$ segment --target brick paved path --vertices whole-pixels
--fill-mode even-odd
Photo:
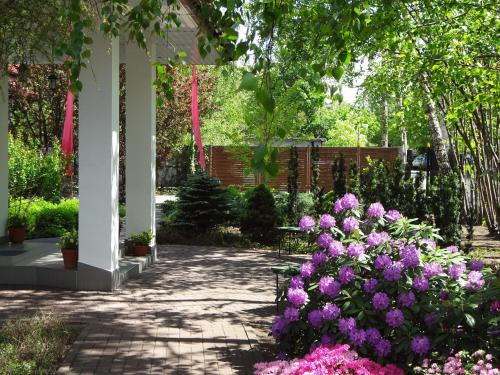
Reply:
[[[269,267],[280,263],[272,253],[255,250],[183,246],[159,246],[160,261],[136,279],[130,280],[124,289],[112,293],[33,290],[0,290],[0,320],[38,310],[53,311],[72,321],[84,323],[84,328],[57,373],[75,373],[186,374],[246,374],[252,372],[252,363],[269,358],[263,348],[272,343],[267,334],[274,311],[274,279]]]

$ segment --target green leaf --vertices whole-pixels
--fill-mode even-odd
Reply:
[[[340,80],[344,72],[344,69],[341,67],[337,67],[333,69],[332,73],[333,77],[337,80]]]
[[[257,79],[253,73],[249,72],[245,72],[242,77],[242,78],[239,89],[241,90],[254,91],[257,89]]]
[[[274,99],[271,95],[267,90],[262,88],[258,88],[255,93],[257,101],[261,104],[268,113],[270,113],[274,112],[275,107],[275,103]]]
[[[467,313],[465,313],[465,316],[466,322],[470,327],[474,327],[476,322],[474,317],[471,315]]]

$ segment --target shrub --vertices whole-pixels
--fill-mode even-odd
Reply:
[[[270,375],[274,374],[289,375],[318,374],[353,375],[404,375],[403,370],[394,365],[382,366],[368,359],[359,357],[355,351],[351,350],[348,345],[321,345],[303,358],[295,359],[290,361],[282,360],[266,363],[259,363],[255,365],[255,375]]]
[[[441,358],[425,359],[421,365],[413,368],[412,371],[415,374],[453,374],[482,375],[496,375],[500,374],[500,370],[492,365],[493,357],[491,354],[487,354],[482,350],[478,350],[471,355],[466,351],[461,351],[452,356],[445,358]]]
[[[275,203],[276,209],[278,213],[280,219],[279,220],[280,223],[287,223],[295,225],[298,220],[288,222],[288,203],[289,193],[287,192],[272,189],[272,193]]]
[[[345,160],[344,156],[341,152],[339,155],[335,157],[332,163],[331,168],[332,178],[333,182],[334,200],[338,199],[346,193],[347,189],[347,185],[345,175],[346,170],[345,165]]]
[[[179,189],[178,199],[175,212],[173,216],[171,225],[177,226],[186,230],[198,230],[204,232],[218,225],[226,223],[230,218],[230,203],[225,189],[220,186],[220,181],[216,178],[207,176],[204,172],[199,172],[189,176]]]
[[[62,236],[58,244],[61,249],[72,249],[77,250],[78,248],[78,232],[75,230],[65,232]]]
[[[131,235],[128,239],[128,243],[134,246],[149,246],[151,242],[154,237],[152,232],[149,232],[145,231],[143,232]]]
[[[278,210],[276,208],[274,199],[272,193],[266,185],[262,184],[254,188],[249,194],[244,214],[241,218],[241,225],[240,230],[245,236],[249,237],[252,241],[264,244],[272,244],[276,239],[276,232],[275,228],[281,224]]]
[[[500,347],[498,339],[494,334],[498,324],[495,320],[495,310],[490,307],[493,299],[498,299],[499,286],[493,286],[494,276],[491,270],[476,262],[467,263],[467,259],[457,251],[456,247],[438,248],[434,241],[439,238],[432,227],[422,224],[417,225],[394,210],[387,211],[378,202],[368,206],[364,216],[360,210],[358,200],[350,193],[335,203],[336,223],[329,216],[320,219],[321,230],[316,228],[310,218],[301,220],[301,228],[318,234],[318,250],[312,256],[312,260],[303,264],[300,269],[300,276],[292,278],[288,284],[285,296],[288,303],[283,315],[277,317],[273,325],[273,333],[284,350],[292,354],[304,354],[315,344],[326,338],[338,343],[349,343],[355,346],[360,354],[379,360],[390,355],[391,361],[403,366],[415,363],[434,348],[444,353],[479,346],[492,350]]]
[[[456,245],[460,244],[462,229],[459,220],[462,200],[460,194],[460,188],[458,178],[453,172],[451,175],[438,175],[433,182],[432,195],[433,209],[435,224],[440,229],[440,233],[442,237],[442,243],[448,245]]]
[[[312,214],[314,211],[314,198],[312,193],[308,192],[303,192],[305,193],[299,193],[298,196],[297,207],[297,211],[298,217],[303,217],[301,216]],[[292,224],[297,224],[296,222]]]
[[[290,157],[288,165],[287,191],[288,193],[287,209],[288,223],[294,223],[298,220],[297,213],[298,184],[299,172],[298,153],[296,147],[290,147]]]

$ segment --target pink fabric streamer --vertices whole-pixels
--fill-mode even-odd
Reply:
[[[61,146],[63,154],[68,161],[73,153],[73,120],[74,100],[74,96],[72,92],[68,90],[66,102],[65,117],[62,137],[62,141]],[[69,163],[66,172],[66,176],[73,176],[73,166]]]
[[[196,65],[193,65],[192,70],[192,100],[191,105],[192,113],[193,135],[198,148],[199,156],[199,164],[202,169],[205,169],[205,160],[203,147],[200,128],[199,112],[198,105],[198,89],[196,73]]]

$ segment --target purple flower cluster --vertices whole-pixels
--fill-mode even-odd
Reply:
[[[312,262],[309,261],[302,264],[299,271],[302,278],[306,278],[310,277],[316,272],[316,268]]]
[[[383,292],[376,292],[372,299],[372,304],[375,309],[380,310],[384,310],[388,308],[389,304],[389,298],[387,294]]]
[[[404,246],[400,251],[400,256],[404,266],[407,268],[414,268],[419,266],[420,264],[420,253],[417,249],[415,245],[411,244],[413,245]]]
[[[480,260],[471,260],[469,263],[469,267],[471,271],[481,271],[484,267],[484,263]]]
[[[315,222],[313,218],[309,216],[303,216],[299,222],[299,227],[301,231],[307,232],[311,231],[314,227],[315,226]]]
[[[386,320],[385,320],[388,325],[394,328],[396,328],[400,326],[404,323],[404,316],[400,309],[395,308],[386,313]]]
[[[339,321],[339,329],[341,333],[347,334],[352,330],[356,328],[356,322],[354,318],[350,317],[348,318],[341,318]]]
[[[386,240],[383,235],[382,235],[379,233],[373,232],[369,234],[366,241],[369,246],[375,247],[380,245],[384,243]]]
[[[411,308],[415,302],[415,294],[411,291],[407,292],[403,292],[399,294],[398,298],[398,302],[401,306],[409,308]]]
[[[332,235],[328,233],[324,233],[320,234],[317,240],[317,242],[320,247],[325,249],[329,247],[330,243],[332,243],[333,239]]]
[[[448,269],[448,273],[451,279],[452,278],[454,280],[458,280],[461,276],[466,270],[466,264],[464,263],[458,263],[460,264],[455,264],[451,265]]]
[[[326,303],[322,310],[323,314],[323,319],[328,320],[333,320],[337,319],[340,315],[341,311],[339,307],[333,303]]]
[[[339,274],[338,276],[341,284],[345,285],[352,281],[355,277],[354,269],[352,267],[348,266],[341,266],[339,270]]]
[[[426,263],[423,268],[423,275],[428,279],[432,277],[436,276],[442,273],[442,268],[440,264],[436,262],[432,262],[430,263]]]
[[[315,309],[317,310],[313,310],[308,313],[308,320],[312,327],[313,326],[314,328],[318,328],[320,327],[322,323],[323,315],[322,311]]]
[[[392,223],[396,222],[400,220],[401,216],[400,212],[396,210],[388,210],[386,214],[386,218],[388,222]]]
[[[331,242],[328,248],[328,250],[329,254],[333,257],[338,257],[344,254],[345,253],[345,249],[344,245],[340,242],[335,240]]]
[[[391,344],[389,340],[382,338],[375,344],[375,351],[376,355],[382,357],[386,357],[391,351]]]
[[[365,280],[364,285],[363,287],[365,292],[369,294],[373,294],[376,290],[378,283],[378,281],[377,280],[373,278],[370,278]]]
[[[373,203],[368,207],[367,212],[367,216],[368,216],[375,219],[379,219],[383,217],[385,213],[385,210],[381,203],[377,202],[375,203]]]
[[[356,218],[352,217],[348,217],[344,219],[343,224],[343,229],[344,231],[349,233],[353,232],[357,229],[359,229],[359,222]]]
[[[467,280],[465,286],[465,288],[472,290],[476,290],[482,288],[485,282],[483,278],[483,274],[479,271],[471,271],[468,275]]]
[[[403,265],[402,262],[392,262],[391,264],[384,269],[383,274],[385,280],[392,281],[397,281],[401,279],[401,273],[403,269]]]
[[[426,354],[430,349],[430,340],[425,336],[417,336],[412,339],[410,346],[413,352],[417,354],[422,356]]]
[[[289,287],[292,288],[301,288],[301,290],[304,286],[304,283],[302,278],[299,276],[293,276],[292,278],[291,276]]]
[[[430,239],[423,239],[421,242],[432,250],[434,250],[436,249],[436,245],[435,241],[434,241]]]
[[[287,307],[285,310],[283,315],[285,319],[286,319],[291,322],[299,319],[299,309],[295,307]]]
[[[281,316],[275,318],[272,324],[271,330],[272,334],[273,337],[278,338],[288,326],[289,325],[289,321],[285,318]]]
[[[364,330],[360,329],[352,329],[349,333],[349,339],[354,346],[359,346],[363,345],[366,339],[366,335]]]
[[[456,246],[449,246],[445,249],[449,252],[452,253],[457,253],[458,251],[458,247]]]
[[[379,270],[385,269],[386,267],[392,263],[392,259],[386,254],[381,254],[375,259],[374,264],[375,268]]]
[[[304,305],[309,301],[309,297],[306,291],[300,288],[289,288],[287,294],[287,298],[290,303],[294,306],[297,307]]]
[[[328,214],[325,214],[321,215],[319,224],[321,229],[329,229],[335,226],[336,222],[335,218],[332,216]]]
[[[326,262],[328,258],[327,259],[327,255],[323,252],[321,251],[317,251],[313,253],[312,258],[312,263],[317,267]]]
[[[426,277],[415,277],[413,280],[413,281],[412,285],[415,290],[419,292],[423,292],[429,289],[429,283]]]
[[[350,209],[356,209],[359,205],[359,203],[357,199],[353,194],[349,193],[347,193],[341,198],[336,201],[334,207],[334,212],[338,214],[339,213],[345,210]]]
[[[334,278],[330,276],[322,276],[319,282],[319,288],[320,292],[331,297],[336,297],[340,292],[341,285]]]
[[[364,254],[364,245],[361,243],[352,243],[348,245],[347,250],[347,255],[351,257],[358,258],[363,254]]]

